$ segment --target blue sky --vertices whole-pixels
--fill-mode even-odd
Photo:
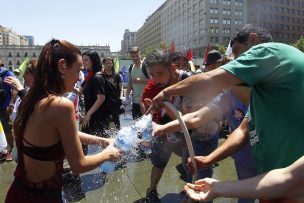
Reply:
[[[112,52],[120,50],[120,46],[123,35],[125,29],[130,29],[130,31],[137,31],[143,24],[146,18],[156,10],[166,0],[84,0],[86,1],[70,0],[6,0],[1,2],[0,19],[0,25],[11,28],[18,33],[22,35],[33,35],[35,38],[35,44],[44,44],[53,37],[60,39],[65,39],[77,45],[91,45],[95,44],[104,45],[109,44]]]

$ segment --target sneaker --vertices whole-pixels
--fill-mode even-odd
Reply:
[[[6,160],[7,161],[12,161],[13,160],[12,157],[12,151],[10,151],[7,153]]]
[[[146,196],[146,203],[159,203],[161,202],[158,196],[157,190],[156,189],[152,190],[150,190],[150,187],[147,191]]]

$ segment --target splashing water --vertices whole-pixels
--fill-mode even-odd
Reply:
[[[142,142],[148,142],[152,140],[152,116],[150,115],[145,115],[133,125],[131,126],[125,127],[118,131],[117,135],[115,137],[115,147],[125,152],[124,159],[128,160],[128,156],[132,156],[132,154],[135,154],[137,150],[134,149]],[[114,171],[115,169],[116,164],[114,162],[106,161],[100,165],[100,167],[104,172],[108,173]],[[149,152],[149,147],[146,146],[148,145],[144,145],[144,150],[145,152]]]

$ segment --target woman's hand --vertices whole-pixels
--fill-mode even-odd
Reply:
[[[107,145],[110,146],[114,146],[115,142],[115,139],[113,138],[109,138],[107,139],[108,143]]]
[[[102,151],[103,154],[104,152],[107,158],[107,160],[111,161],[115,161],[114,162],[119,160],[121,158],[122,154],[123,154],[121,150],[118,149],[112,145],[109,145],[107,148]]]
[[[195,182],[195,184],[187,183],[184,187],[185,193],[186,191],[187,196],[196,201],[209,201],[214,199],[218,197],[215,190],[215,186],[219,181],[216,180],[211,178],[204,178],[206,179],[202,179]]]
[[[86,115],[82,122],[82,125],[84,128],[89,127],[89,122],[91,118],[91,115],[90,114],[86,114]]]
[[[23,85],[21,83],[18,79],[18,78],[11,76],[9,76],[5,78],[4,81],[6,84],[10,85],[11,88],[17,92],[22,91],[20,90],[24,89]]]

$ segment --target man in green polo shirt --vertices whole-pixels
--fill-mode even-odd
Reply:
[[[153,104],[147,112],[159,109],[163,106],[162,101],[172,95],[178,95],[189,96],[195,94],[202,94],[211,98],[218,94],[223,89],[235,85],[249,85],[252,89],[248,117],[244,119],[240,127],[233,132],[222,146],[223,146],[219,153],[214,155],[219,160],[224,158],[237,151],[244,146],[245,141],[250,139],[257,162],[257,169],[259,174],[277,168],[286,167],[304,155],[304,121],[303,117],[304,111],[304,53],[295,48],[285,44],[277,43],[262,43],[264,38],[270,35],[266,30],[260,27],[249,24],[244,26],[242,30],[237,33],[232,42],[233,53],[237,59],[213,71],[203,74],[196,75],[192,77],[167,88],[158,94],[153,100]],[[198,167],[203,167],[205,160],[200,157],[196,157]]]

